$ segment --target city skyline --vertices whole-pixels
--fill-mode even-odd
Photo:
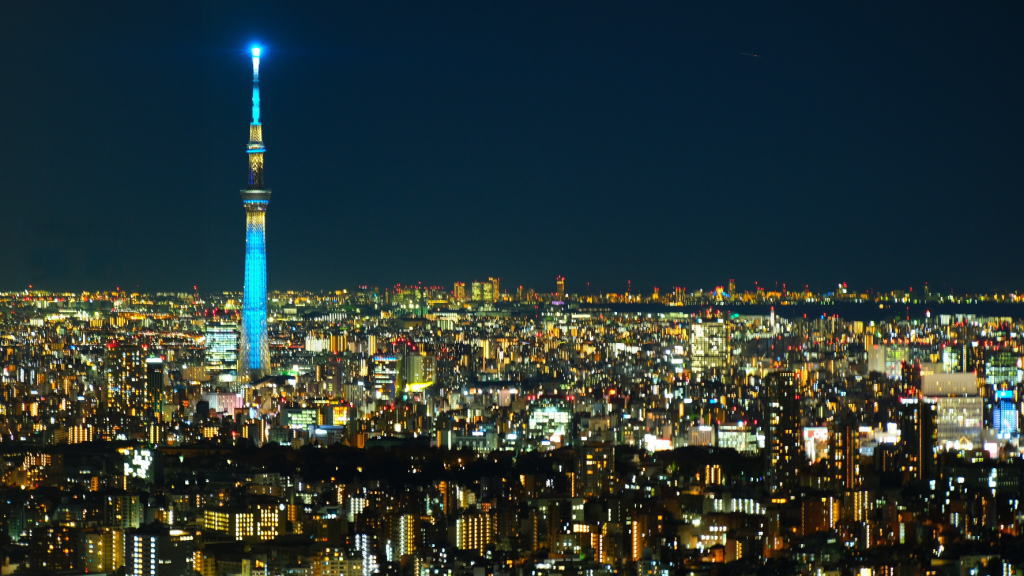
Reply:
[[[232,161],[244,79],[236,63],[250,41],[264,41],[277,60],[267,82],[277,97],[265,113],[279,125],[273,179],[294,193],[276,206],[270,289],[321,289],[362,284],[428,283],[495,276],[538,288],[560,273],[601,290],[621,290],[628,279],[636,286],[707,286],[735,277],[739,285],[782,283],[823,287],[843,281],[880,290],[929,282],[936,289],[1011,290],[1024,278],[1012,265],[1014,230],[1000,216],[1014,212],[1022,179],[1015,167],[1024,122],[1015,105],[1024,89],[1014,66],[1016,6],[889,8],[840,5],[803,12],[754,6],[715,8],[653,4],[641,11],[624,11],[610,4],[549,7],[536,19],[530,6],[464,6],[450,12],[406,4],[398,15],[373,7],[216,4],[178,10],[112,4],[105,12],[69,4],[58,21],[37,5],[12,6],[13,21],[50,26],[51,35],[29,36],[32,25],[17,28],[0,41],[12,60],[8,75],[17,87],[0,96],[11,123],[0,152],[7,161],[2,181],[13,218],[0,237],[10,249],[2,288],[185,290],[195,284],[214,291],[235,287],[237,218],[229,207],[243,166]],[[164,155],[135,144],[152,137],[155,124]],[[68,134],[84,135],[89,146],[65,146]]]
[[[57,3],[5,5],[0,40],[5,56],[0,182],[5,201],[0,284],[0,575],[33,576],[1024,576],[1024,277],[1013,218],[1024,206],[1024,141],[1022,4],[938,5],[564,2],[341,3],[313,2]]]
[[[559,279],[552,294],[519,294],[497,278],[464,286],[272,294],[269,309],[270,363],[267,378],[245,382],[238,294],[0,293],[0,449],[0,567],[25,576],[237,574],[246,561],[268,576],[429,576],[433,574],[515,576],[650,574],[871,574],[1016,574],[1024,569],[1020,434],[1024,352],[1024,307],[1020,297],[951,299],[941,293],[864,295],[855,290],[832,294],[716,292],[685,296],[681,306],[620,306],[614,294],[598,301],[573,296],[569,279]]]

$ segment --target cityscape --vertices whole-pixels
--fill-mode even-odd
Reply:
[[[811,576],[1024,576],[1024,454],[1020,447],[1024,394],[1024,282],[1017,265],[1019,243],[979,238],[952,213],[941,221],[893,208],[890,221],[843,216],[852,195],[813,201],[837,238],[858,230],[865,245],[879,236],[915,276],[924,268],[936,282],[890,275],[878,256],[877,276],[866,275],[843,243],[779,212],[752,225],[724,210],[691,216],[714,221],[714,259],[737,267],[738,276],[688,271],[685,256],[702,242],[683,219],[672,223],[682,241],[660,269],[632,274],[661,256],[651,229],[664,226],[655,211],[682,211],[691,202],[653,204],[631,222],[625,197],[621,225],[586,228],[585,207],[548,228],[537,223],[511,196],[451,203],[449,219],[402,220],[417,204],[375,196],[373,210],[340,215],[322,207],[333,192],[306,193],[272,170],[278,148],[312,155],[317,143],[289,138],[274,101],[290,81],[282,63],[305,57],[298,34],[276,44],[241,40],[230,52],[233,107],[246,112],[248,131],[238,121],[235,156],[208,160],[236,170],[241,214],[215,216],[233,231],[235,260],[208,266],[175,252],[201,225],[171,221],[161,212],[99,199],[120,220],[143,219],[148,233],[136,239],[157,262],[191,269],[166,287],[129,274],[125,285],[85,290],[86,280],[13,286],[20,279],[92,272],[59,256],[37,257],[33,232],[2,242],[9,252],[0,300],[0,574],[16,576],[676,576],[802,575]],[[405,252],[432,268],[427,280],[408,283],[399,265],[387,283],[377,273],[333,288],[297,287],[277,264],[329,275],[347,263],[348,249],[397,263]],[[540,236],[565,269],[549,275],[547,263],[525,275],[496,237]],[[637,258],[597,257],[606,272],[591,271],[562,245],[600,247],[601,238],[617,236]],[[766,262],[808,271],[805,279],[752,281]],[[105,253],[96,237],[71,236],[58,223],[38,234]],[[1020,212],[1010,199],[996,208],[960,195],[957,206],[998,221],[997,211]],[[453,261],[485,244],[490,271],[468,274]],[[449,254],[447,234],[472,227],[474,219],[492,228]],[[739,66],[769,66],[770,52],[728,48]],[[397,243],[347,232],[348,220],[370,220]],[[345,240],[327,259],[311,229],[319,227]],[[274,242],[309,233],[303,253],[282,254]],[[225,270],[235,279],[230,290],[207,289],[201,281]],[[172,202],[211,212],[183,183]],[[914,268],[915,256],[936,251],[948,266]],[[771,230],[791,227],[809,230],[804,247]],[[852,274],[822,283],[820,272],[846,263]],[[759,195],[723,197],[724,201],[756,205]],[[306,202],[303,221],[289,220],[299,202]],[[619,198],[589,215],[616,211]],[[580,192],[576,202],[601,204]]]
[[[800,573],[816,574],[1015,573],[1022,564],[1019,423],[1024,336],[1015,295],[909,297],[909,290],[874,296],[847,291],[789,294],[717,288],[701,294],[576,294],[563,276],[544,290],[505,289],[498,278],[439,286],[362,287],[331,292],[271,292],[266,301],[268,358],[265,375],[240,377],[253,356],[243,353],[246,301],[241,293],[56,293],[28,290],[2,294],[3,362],[2,477],[5,570],[29,574],[454,574],[725,574]],[[903,314],[907,304],[960,311]],[[829,312],[845,305],[849,320]]]

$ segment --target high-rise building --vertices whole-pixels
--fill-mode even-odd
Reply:
[[[489,277],[488,280],[492,287],[492,301],[496,301],[501,300],[501,282],[500,278],[496,277]]]
[[[803,452],[801,444],[801,421],[799,383],[798,375],[791,371],[783,371],[770,374],[766,377],[767,408],[766,446],[767,450],[767,485],[772,495],[789,495],[797,489],[800,468],[803,461]]]
[[[968,343],[950,344],[942,349],[942,356],[943,372],[949,373],[962,372],[968,371],[971,363],[971,357]]]
[[[823,495],[806,498],[801,504],[801,532],[805,536],[819,532],[831,530],[835,528],[840,515],[840,501],[832,496]]]
[[[436,362],[434,357],[418,351],[406,351],[401,357],[397,366],[398,370],[396,384],[396,389],[406,393],[419,393],[434,384],[436,370]]]
[[[144,385],[144,353],[140,345],[112,343],[105,350],[103,362],[104,378],[102,394],[102,399],[108,409],[123,411],[132,411],[141,405],[141,398]]]
[[[214,321],[207,323],[205,329],[205,361],[207,369],[213,371],[219,371],[229,368],[234,369],[238,361],[238,325],[233,322],[225,322]]]
[[[84,533],[81,537],[81,545],[83,557],[83,567],[85,571],[93,573],[102,572],[111,572],[125,565],[124,552],[124,532],[118,529],[110,528],[98,528]]]
[[[455,544],[457,548],[464,550],[474,550],[482,554],[494,541],[496,525],[494,515],[488,510],[471,510],[456,518],[455,535]]]
[[[1019,412],[1011,390],[1000,389],[995,391],[995,401],[993,409],[993,427],[1000,439],[1011,439],[1016,438],[1019,434]]]
[[[948,374],[933,374],[925,375],[922,380],[922,393],[925,401],[935,405],[935,446],[939,449],[949,450],[974,449],[981,448],[983,444],[984,400],[979,393],[976,374],[972,372]]]
[[[548,450],[562,447],[570,443],[571,439],[573,414],[571,406],[562,399],[544,397],[532,403],[528,411],[526,435],[534,442],[538,450]]]
[[[903,363],[908,359],[908,351],[905,346],[885,345],[876,345],[868,348],[867,353],[868,367],[868,372],[877,372],[886,376],[892,379],[899,379],[902,375],[902,369]]]
[[[465,302],[467,298],[466,290],[466,286],[465,282],[455,282],[453,292],[453,297],[454,301],[459,302]]]
[[[372,383],[375,395],[380,398],[394,399],[395,395],[397,380],[398,380],[399,360],[397,356],[390,354],[378,354],[373,356],[372,361]]]
[[[831,463],[833,468],[835,484],[839,489],[852,490],[859,488],[861,479],[860,466],[860,440],[858,426],[852,418],[846,417],[837,422],[833,432],[833,438],[831,450]]]
[[[146,360],[146,378],[145,397],[146,407],[149,414],[157,421],[162,420],[163,398],[166,376],[163,357],[151,357]]]
[[[30,529],[26,563],[28,568],[35,573],[44,574],[54,574],[76,570],[79,556],[79,540],[69,526],[38,526]]]
[[[203,512],[201,524],[204,531],[221,533],[234,540],[272,540],[279,536],[282,525],[281,512],[276,504],[261,502],[246,507],[220,508],[207,509]]]
[[[577,459],[577,470],[578,478],[573,487],[574,497],[598,498],[607,495],[612,482],[612,474],[614,455],[614,449],[610,444],[594,442],[590,442],[579,448]]]
[[[495,285],[491,280],[485,282],[475,281],[471,283],[470,295],[470,299],[475,302],[492,302],[497,300]]]
[[[264,147],[260,114],[259,69],[262,48],[253,47],[251,51],[253,69],[252,112],[247,149],[248,163],[248,186],[240,192],[246,217],[245,265],[239,358],[238,381],[243,384],[260,378],[269,372],[269,346],[267,328],[267,314],[266,213],[271,193],[264,185]]]
[[[127,576],[175,576],[191,572],[191,561],[193,554],[192,535],[180,530],[171,530],[161,524],[150,524],[128,532],[124,538],[124,550],[125,572]]]
[[[989,387],[994,388],[1002,384],[1008,384],[1012,387],[1016,386],[1021,380],[1020,356],[1009,350],[997,350],[988,354],[984,364],[984,372],[985,382]]]
[[[397,545],[396,556],[401,557],[411,555],[416,551],[417,545],[417,531],[418,519],[413,514],[401,514],[395,527],[397,533],[395,538]]]
[[[691,363],[693,372],[699,376],[709,376],[718,374],[729,366],[729,332],[727,323],[719,321],[693,323],[690,343]]]
[[[934,468],[937,412],[935,403],[926,401],[922,398],[906,398],[901,400],[900,419],[900,447],[902,466],[906,480],[922,480],[927,478]]]

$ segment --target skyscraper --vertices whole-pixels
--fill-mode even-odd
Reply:
[[[166,373],[165,372],[164,361],[162,357],[151,357],[146,360],[146,369],[145,400],[146,408],[152,420],[158,421],[162,421],[163,401],[163,397],[165,386]]]
[[[775,496],[791,495],[798,488],[799,474],[803,459],[800,440],[801,428],[801,412],[798,374],[791,371],[781,371],[769,374],[765,380],[767,396],[766,428],[767,466],[768,487],[770,495]]]
[[[835,485],[841,490],[854,490],[860,487],[861,478],[860,469],[860,440],[857,422],[851,414],[846,414],[838,418],[832,432],[831,462],[834,475]]]
[[[236,322],[218,321],[209,321],[205,328],[205,365],[210,372],[219,372],[234,369],[238,363],[238,326]]]
[[[902,399],[900,407],[900,436],[899,447],[901,459],[900,464],[903,473],[904,481],[908,483],[927,479],[934,472],[935,462],[935,454],[937,410],[937,402],[926,401],[923,397]]]
[[[695,375],[707,378],[715,376],[721,376],[723,371],[729,367],[729,326],[721,321],[708,321],[694,324],[690,341],[692,370]]]
[[[266,243],[265,222],[271,191],[265,188],[263,175],[265,147],[263,143],[260,115],[259,71],[261,48],[253,47],[251,51],[253,69],[252,112],[247,149],[248,163],[248,187],[240,191],[246,216],[246,243],[241,335],[239,345],[238,383],[242,384],[259,379],[269,372],[269,347],[267,330]]]

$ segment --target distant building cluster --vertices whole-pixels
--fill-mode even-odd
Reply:
[[[269,371],[257,381],[239,378],[240,294],[0,293],[0,571],[5,574],[284,575],[801,574],[1024,574],[1024,461],[1019,450],[1024,325],[1016,316],[984,316],[971,312],[974,298],[958,314],[891,314],[873,300],[860,302],[864,320],[798,313],[781,301],[767,312],[738,302],[717,306],[616,306],[630,297],[575,296],[562,277],[548,293],[506,289],[494,278],[444,289],[419,286],[268,295]]]

